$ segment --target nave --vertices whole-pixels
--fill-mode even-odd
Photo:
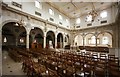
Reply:
[[[97,3],[96,1],[84,2],[85,0],[80,2],[75,0],[71,0],[67,2],[61,2],[64,0],[55,0],[59,2],[49,2],[42,0],[32,0],[28,1],[24,0],[3,0],[1,4],[1,9],[0,17],[2,21],[0,23],[0,52],[1,50],[0,56],[2,60],[0,62],[0,76],[5,77],[43,77],[120,77],[119,72],[120,74],[120,40],[119,42],[120,36],[119,32],[120,28],[120,1],[116,0],[115,2],[111,2],[111,0],[108,0],[108,2],[98,1]],[[48,0],[51,1],[53,0]]]
[[[19,70],[19,72],[15,74],[11,73],[11,75],[19,75],[31,77],[69,77],[67,76],[74,77],[119,77],[119,73],[120,73],[119,69],[120,69],[118,57],[115,57],[115,55],[111,55],[107,53],[95,52],[83,50],[81,50],[78,52],[75,50],[69,50],[61,49],[57,50],[53,49],[33,49],[27,50],[23,48],[24,49],[18,48],[11,48],[13,47],[9,48],[8,53],[9,56],[8,57],[14,61],[12,61],[14,65],[13,67],[11,64],[11,68],[18,68],[15,70]],[[7,75],[6,74],[7,71],[4,71],[6,66],[4,64],[3,66],[3,74]],[[10,74],[9,72],[8,76]],[[5,60],[5,57],[4,58]],[[3,61],[4,63],[4,60]]]

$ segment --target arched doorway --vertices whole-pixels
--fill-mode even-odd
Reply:
[[[100,34],[96,37],[100,39],[100,44],[99,42],[98,46],[111,47],[112,47],[112,34],[111,34],[107,32],[100,32],[102,33],[98,33]]]
[[[11,47],[15,47],[13,48],[17,47],[21,47],[19,46],[21,45],[19,41],[20,41],[19,37],[23,37],[22,34],[23,32],[26,36],[26,31],[24,27],[23,26],[19,26],[19,25],[20,24],[16,25],[16,22],[10,22],[6,23],[4,26],[3,24],[2,31],[2,45],[3,49],[6,48]],[[26,41],[26,40],[27,39],[23,40]],[[23,44],[26,45],[26,43]],[[25,36],[24,38],[26,38]]]
[[[35,28],[31,30],[30,33],[30,42],[29,42],[31,46],[29,47],[32,48],[43,48],[43,32],[40,28],[34,27]]]
[[[70,45],[69,40],[69,35],[66,35],[65,38],[64,43],[65,41],[64,46],[69,45]]]
[[[46,47],[49,48],[55,48],[55,35],[53,31],[48,31],[46,35]]]
[[[63,37],[62,33],[59,33],[57,36],[57,48],[63,48]]]
[[[93,33],[89,33],[85,35],[84,41],[84,45],[87,46],[96,46],[96,38]]]
[[[74,45],[79,46],[83,46],[83,37],[79,34],[80,35],[76,35]]]

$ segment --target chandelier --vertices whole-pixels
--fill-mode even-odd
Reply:
[[[91,21],[93,22],[98,15],[97,10],[96,12],[95,7],[92,1],[92,11],[87,14],[93,17],[92,18]]]

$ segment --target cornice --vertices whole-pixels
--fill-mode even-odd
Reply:
[[[55,27],[57,27],[65,30],[70,31],[69,29],[59,26],[59,25],[52,22],[50,22],[41,18],[35,16],[22,11],[16,9],[11,7],[7,4],[2,2],[2,10],[6,10],[16,13],[20,15],[22,15],[26,17],[28,17],[32,19],[34,19],[41,22],[46,23],[46,21],[48,25],[49,24]]]
[[[100,26],[96,26],[87,28],[82,29],[84,28],[80,29],[73,29],[69,31],[74,31],[75,32],[88,30],[93,29],[95,30],[100,28],[109,27],[114,27],[114,24],[116,27],[115,23],[113,23],[109,24]]]

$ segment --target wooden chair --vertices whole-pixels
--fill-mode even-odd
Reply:
[[[108,68],[109,76],[112,77],[120,77],[119,73],[120,75],[120,69],[119,71],[120,66],[119,65],[119,61],[118,57],[115,57],[115,55],[108,55]]]
[[[107,68],[108,70],[107,65],[107,58],[106,54],[102,53],[100,53],[100,57],[98,59],[97,64],[95,68],[95,75],[99,77],[101,77],[104,76],[102,77],[107,76]]]

